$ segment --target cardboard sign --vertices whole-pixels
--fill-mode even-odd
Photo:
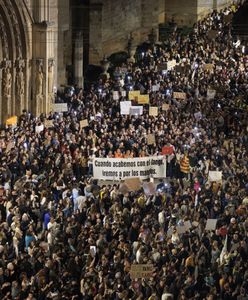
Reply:
[[[17,116],[13,116],[9,118],[6,120],[6,125],[10,125],[15,126],[17,125]]]
[[[155,135],[153,134],[148,134],[147,137],[147,143],[148,145],[152,145],[155,144]]]
[[[42,132],[44,129],[44,124],[39,125],[41,126],[36,126],[35,128],[35,132],[38,133]]]
[[[119,92],[117,91],[113,91],[113,100],[118,100],[119,98]]]
[[[138,98],[138,104],[149,104],[149,95],[147,94],[143,95],[139,95]]]
[[[164,146],[162,149],[162,154],[165,155],[169,155],[173,154],[174,150],[174,147],[172,146]]]
[[[182,100],[186,99],[186,93],[182,92],[173,92],[173,98],[178,99],[182,99]]]
[[[205,230],[215,230],[216,229],[217,219],[208,219],[206,225]]]
[[[210,30],[208,33],[208,38],[211,39],[216,39],[217,35],[218,35],[218,31],[216,30]]]
[[[44,125],[46,128],[53,127],[54,126],[53,121],[54,120],[45,120]]]
[[[143,106],[131,106],[130,109],[130,115],[142,115],[143,113]]]
[[[119,193],[124,195],[128,193],[129,191],[129,190],[126,184],[125,183],[121,183],[118,192],[119,190]]]
[[[68,108],[67,103],[54,103],[53,106],[53,111],[58,113],[67,112],[68,110]]]
[[[209,71],[212,72],[214,68],[214,65],[212,64],[205,64],[204,63],[203,68],[205,71]]]
[[[162,106],[162,110],[165,111],[169,110],[170,105],[166,103],[165,102]]]
[[[218,182],[222,181],[222,171],[209,171],[208,180],[211,182]]]
[[[158,107],[152,106],[150,106],[149,109],[149,115],[152,116],[157,116],[158,114]]]
[[[126,186],[129,192],[130,191],[136,191],[140,190],[142,186],[141,181],[139,178],[128,178],[130,179],[125,179],[124,183]]]
[[[137,279],[148,278],[152,277],[154,270],[154,268],[152,264],[132,264],[131,266],[130,275],[131,279]]]
[[[88,124],[88,120],[86,119],[82,120],[80,122],[80,127],[81,129],[86,127],[90,124]]]
[[[130,109],[132,105],[131,101],[121,101],[120,104],[120,111],[121,115],[129,115],[130,113]]]
[[[140,94],[140,93],[139,89],[138,91],[129,91],[129,95],[128,96],[129,100],[135,100],[135,96],[136,97],[138,98]]]

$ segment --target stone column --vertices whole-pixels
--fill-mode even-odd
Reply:
[[[18,59],[15,63],[16,71],[15,90],[15,113],[16,115],[20,115],[25,106],[24,100],[25,90],[25,74],[24,76],[25,68],[25,61],[22,59]]]
[[[52,109],[52,105],[54,102],[54,65],[55,65],[53,57],[48,60],[48,107],[47,109],[49,113]]]
[[[81,31],[76,34],[76,36],[74,50],[74,82],[79,88],[83,88],[84,84],[83,71],[83,35]]]
[[[44,99],[44,83],[45,77],[44,79],[43,64],[43,59],[37,59],[35,62],[35,70],[36,68],[35,75],[35,79],[34,77],[35,83],[35,105],[34,112],[36,116],[39,116],[42,111],[43,113]]]
[[[12,81],[13,81],[11,69],[12,69],[12,64],[10,60],[4,60],[2,64],[2,110],[2,116],[3,122],[5,122],[7,118],[11,116],[11,105],[12,87]]]
[[[89,63],[92,64],[99,64],[103,56],[102,41],[102,7],[103,5],[102,0],[91,0],[90,3],[90,17],[89,42],[90,47],[89,50]]]

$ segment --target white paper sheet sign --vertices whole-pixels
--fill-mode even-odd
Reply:
[[[218,182],[222,181],[222,171],[209,171],[209,175],[208,178],[210,182]]]
[[[118,100],[119,98],[119,92],[117,91],[113,91],[113,98],[114,100]]]
[[[159,85],[153,85],[152,88],[153,93],[154,92],[159,91]]]
[[[194,113],[194,116],[196,120],[200,120],[202,118],[202,114],[199,110],[199,112]]]
[[[122,91],[121,93],[122,97],[126,97],[126,91]]]
[[[120,104],[120,111],[121,115],[129,115],[130,113],[130,109],[132,104],[131,101],[121,101]]]
[[[36,126],[35,128],[35,132],[38,133],[42,132],[44,129],[44,124],[43,124],[39,126]]]
[[[210,89],[208,89],[207,92],[207,98],[210,99],[214,99],[214,98],[216,94],[216,90]]]
[[[215,230],[216,229],[217,219],[208,219],[206,225],[205,230]]]
[[[68,108],[67,103],[55,103],[54,102],[53,107],[54,112],[59,112],[57,113],[63,112],[67,112],[68,110]]]
[[[143,106],[131,106],[130,109],[130,115],[142,115],[143,113]]]

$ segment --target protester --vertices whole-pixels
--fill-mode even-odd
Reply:
[[[108,80],[101,79],[88,91],[78,90],[59,96],[69,105],[69,112],[62,114],[52,113],[37,118],[24,111],[16,128],[8,127],[2,130],[0,136],[0,228],[0,299],[114,299],[226,299],[248,300],[248,224],[247,218],[248,176],[248,134],[247,111],[237,106],[237,99],[242,103],[248,102],[248,61],[242,47],[236,47],[230,31],[230,23],[225,23],[225,16],[232,11],[228,8],[219,13],[215,11],[205,19],[197,23],[189,36],[183,37],[175,30],[165,44],[150,47],[136,63],[130,62],[115,70],[114,75]],[[128,158],[160,155],[165,145],[173,145],[173,153],[167,156],[167,179],[159,182],[151,196],[143,190],[122,192],[120,182],[101,183],[92,178],[93,159],[97,157]],[[131,89],[149,93],[151,105],[159,107],[158,117],[149,116],[149,106],[144,105],[143,116],[120,115],[120,101],[127,99],[120,93]],[[137,279],[129,277],[132,264],[153,264],[154,273],[150,278]],[[160,63],[176,59],[179,65],[170,71],[159,70]],[[209,182],[209,171],[222,170],[222,182]],[[208,219],[217,219],[216,230],[204,230]],[[173,92],[186,92],[186,99],[181,100],[173,98]],[[155,135],[155,143],[148,145],[146,136],[151,133]],[[80,129],[80,119],[89,121],[86,127]],[[217,30],[217,36],[213,39],[208,36],[211,30]],[[183,234],[178,230],[186,224],[191,224]],[[113,91],[119,91],[119,100],[113,100]],[[209,97],[209,89],[217,91],[213,97]],[[158,91],[151,91],[154,84],[159,86]],[[37,132],[37,127],[43,124],[45,129]],[[169,104],[167,111],[162,109],[163,104]],[[205,64],[213,64],[207,71]],[[46,120],[52,121],[52,125],[46,125]]]

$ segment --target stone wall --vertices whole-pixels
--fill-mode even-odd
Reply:
[[[120,1],[106,0],[102,1],[96,0],[91,0],[90,17],[90,63],[98,64],[103,55],[109,55],[115,52],[127,50],[128,38],[131,32],[132,33],[134,40],[137,44],[147,39],[149,34],[154,27],[156,29],[160,21],[164,19],[164,0],[118,0]]]

